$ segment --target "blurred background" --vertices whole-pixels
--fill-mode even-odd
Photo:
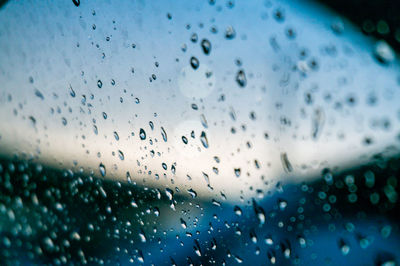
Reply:
[[[400,4],[395,1],[223,1],[90,1],[69,0],[57,2],[0,1],[0,265],[58,264],[155,265],[221,265],[242,264],[271,265],[398,265],[400,252],[399,214],[400,75],[397,55],[400,41]]]

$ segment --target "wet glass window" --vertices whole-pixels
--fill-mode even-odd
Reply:
[[[400,261],[400,182],[400,64],[398,58],[400,47],[400,5],[395,1],[284,1],[266,0],[90,1],[84,0],[46,1],[0,1],[0,265],[272,265],[397,265]]]

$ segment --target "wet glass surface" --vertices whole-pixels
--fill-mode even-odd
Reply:
[[[23,264],[190,265],[230,264],[282,265],[397,265],[400,256],[399,213],[400,73],[396,51],[383,39],[374,39],[344,18],[316,2],[264,1],[74,1],[59,2],[7,1],[0,11],[0,264],[13,265]]]

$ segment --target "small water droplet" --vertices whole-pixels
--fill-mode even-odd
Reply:
[[[282,199],[278,199],[278,203],[279,209],[283,211],[284,210],[286,209],[287,205],[287,201],[286,201]]]
[[[176,172],[176,168],[174,164],[171,166],[171,171],[174,176]]]
[[[281,160],[283,167],[284,171],[287,173],[292,172],[293,170],[293,168],[289,160],[288,161],[288,157],[286,153],[281,153]]]
[[[103,85],[101,80],[98,80],[97,83],[98,88],[102,88],[102,84]]]
[[[190,189],[186,191],[190,194],[190,195],[192,198],[196,198],[197,196],[197,192],[192,189]]]
[[[256,201],[253,198],[252,202],[253,204],[253,208],[260,225],[263,225],[265,222],[266,218],[265,213],[262,207],[258,205]]]
[[[244,70],[239,70],[237,73],[236,77],[236,81],[241,88],[242,86],[242,88],[246,86],[247,85],[247,81],[246,76]]]
[[[380,40],[382,41],[378,41],[375,46],[374,53],[375,58],[381,63],[384,64],[388,64],[395,60],[395,54],[391,46],[384,41]]]
[[[202,115],[201,113],[200,118],[201,124],[202,124],[204,128],[208,128],[208,123],[203,113]]]
[[[339,247],[341,252],[344,256],[348,255],[348,254],[350,251],[350,246],[343,240],[345,239],[340,239],[339,242]]]
[[[162,126],[161,129],[161,134],[164,141],[167,142],[167,134],[164,128]]]
[[[242,211],[240,207],[239,206],[235,206],[234,208],[234,212],[237,216],[241,216],[242,215]]]
[[[204,39],[201,41],[201,45],[203,52],[207,55],[209,55],[211,51],[211,44],[209,40],[208,39]]]
[[[194,32],[191,36],[190,40],[194,43],[196,43],[198,39],[198,35],[195,33]]]
[[[228,26],[225,31],[225,38],[229,40],[234,39],[236,35],[236,33],[233,27],[232,26]]]
[[[207,148],[209,147],[209,145],[207,137],[205,132],[203,131],[202,130],[200,137],[201,142],[204,147]]]
[[[118,142],[119,140],[119,136],[117,132],[115,130],[114,133],[114,137]]]
[[[188,139],[184,136],[182,136],[182,140],[184,144],[188,144]]]
[[[140,128],[139,135],[141,140],[145,140],[146,138],[146,134],[144,130],[145,129]]]
[[[190,63],[193,69],[195,70],[199,68],[200,63],[198,59],[196,57],[192,56],[190,60]]]
[[[118,150],[118,155],[120,159],[120,160],[124,160],[124,155],[122,151],[120,150]]]
[[[100,173],[102,177],[105,177],[106,173],[106,169],[104,165],[101,163],[100,162],[99,169]]]
[[[139,236],[142,243],[145,243],[147,239],[146,238],[144,231],[141,229],[140,233],[139,231]]]
[[[180,222],[183,229],[186,229],[187,227],[187,225],[185,221],[181,218],[180,217]]]
[[[70,93],[71,97],[75,97],[76,95],[76,94],[71,85],[70,86]]]
[[[236,176],[236,177],[240,177],[241,173],[241,169],[240,168],[236,168],[235,167],[234,172]]]
[[[173,191],[171,189],[167,188],[165,189],[165,193],[169,200],[172,201],[173,199]]]
[[[195,246],[193,247],[196,254],[200,257],[202,256],[201,249],[200,250],[200,245],[196,239],[195,241]]]

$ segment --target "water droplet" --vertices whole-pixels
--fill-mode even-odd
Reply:
[[[345,257],[350,251],[350,246],[343,240],[345,239],[340,239],[339,242],[339,246],[340,250]]]
[[[192,198],[196,198],[197,196],[197,192],[192,189],[190,189],[186,191],[190,194],[190,195]]]
[[[286,173],[292,172],[293,170],[293,168],[289,160],[288,161],[288,157],[286,153],[281,153],[281,160],[283,168]]]
[[[117,132],[115,130],[114,133],[114,137],[118,142],[119,140],[119,136]]]
[[[312,118],[312,137],[313,139],[317,139],[321,134],[322,129],[325,121],[325,115],[322,109],[318,108],[314,111]]]
[[[71,97],[75,97],[76,95],[76,94],[71,85],[70,86],[70,93]]]
[[[195,70],[199,68],[200,63],[198,59],[196,57],[192,56],[190,60],[190,63],[193,69]]]
[[[250,232],[250,237],[251,241],[255,244],[257,243],[257,236],[253,228]]]
[[[158,207],[154,207],[153,211],[156,217],[159,217],[160,215],[160,211]]]
[[[100,162],[99,169],[100,173],[102,177],[105,177],[106,173],[106,169],[104,165],[101,163]]]
[[[102,88],[102,84],[103,85],[101,80],[98,80],[97,83],[98,88]]]
[[[234,39],[236,35],[236,33],[233,27],[232,26],[228,26],[225,31],[225,38],[229,40]]]
[[[174,176],[176,172],[176,168],[174,164],[171,166],[171,171]]]
[[[374,53],[375,58],[381,63],[384,64],[388,64],[395,60],[395,54],[393,50],[390,45],[386,43],[387,42],[380,40],[382,41],[378,41],[375,46]]]
[[[62,118],[62,123],[65,127],[67,124],[67,119],[63,117]]]
[[[240,168],[236,168],[235,167],[234,172],[236,176],[236,177],[240,177],[241,171],[241,169]]]
[[[167,142],[167,134],[164,128],[162,126],[161,129],[161,134],[164,141]]]
[[[236,255],[233,255],[233,256],[237,263],[241,264],[242,262],[243,264],[243,259]]]
[[[202,130],[200,137],[201,142],[204,147],[207,148],[209,147],[209,145],[207,137],[205,132],[203,131]]]
[[[221,203],[218,201],[214,199],[212,199],[212,204],[219,207],[221,206]]]
[[[274,242],[273,241],[273,240],[271,236],[267,236],[265,239],[265,242],[266,244],[271,246],[271,244],[272,246]]]
[[[184,144],[188,144],[188,139],[184,136],[182,136],[182,140]]]
[[[120,159],[120,160],[124,160],[124,155],[122,151],[120,150],[118,150],[118,155]]]
[[[196,43],[198,39],[198,35],[195,33],[194,32],[191,36],[190,40],[194,43]]]
[[[211,44],[209,40],[205,39],[204,38],[201,42],[201,46],[203,51],[206,55],[209,55],[211,51]]]
[[[285,19],[285,13],[283,9],[279,9],[279,8],[275,10],[273,14],[274,17],[276,21],[281,22],[283,22]]]
[[[265,213],[262,207],[258,205],[254,199],[252,199],[253,207],[255,213],[260,225],[263,225],[265,222],[266,218]]]
[[[96,125],[93,125],[93,130],[96,135],[98,135],[98,129]]]
[[[236,81],[241,88],[242,86],[242,88],[246,86],[247,85],[247,81],[246,76],[244,70],[239,70],[237,73],[236,77]]]
[[[139,207],[138,206],[134,198],[133,200],[132,198],[131,202],[131,206],[135,208]]]
[[[191,106],[193,110],[198,110],[198,108],[197,104],[193,103]]]
[[[282,199],[278,199],[278,203],[279,209],[283,211],[287,206],[287,201],[286,201]]]
[[[200,250],[200,245],[196,239],[195,241],[195,246],[193,247],[196,254],[200,257],[202,256],[201,249]]]
[[[183,229],[186,229],[187,227],[187,225],[185,221],[181,218],[180,217],[180,222]]]
[[[142,243],[145,243],[147,239],[146,238],[144,231],[141,229],[139,233],[139,236]]]
[[[240,207],[239,206],[235,206],[234,208],[234,212],[237,216],[241,216],[242,215],[242,211]]]
[[[42,100],[44,100],[44,96],[39,90],[35,89],[35,96],[36,96]]]
[[[208,123],[203,113],[202,115],[201,113],[200,118],[201,124],[202,124],[204,128],[208,128]]]
[[[146,138],[146,134],[144,130],[145,129],[140,128],[139,135],[141,140],[145,140]]]
[[[168,198],[168,199],[172,201],[173,199],[173,191],[171,189],[167,188],[165,189],[165,193]]]
[[[80,0],[72,0],[72,1],[77,8],[80,4]]]
[[[275,252],[273,251],[269,251],[267,255],[271,263],[271,264],[275,264],[276,263],[276,259]]]

